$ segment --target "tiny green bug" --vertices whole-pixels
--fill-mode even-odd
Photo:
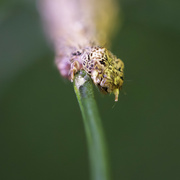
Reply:
[[[72,53],[71,60],[71,69],[70,71],[71,81],[73,81],[75,73],[80,70],[82,69],[86,71],[91,77],[95,85],[97,85],[101,92],[105,94],[112,93],[114,93],[115,97],[115,101],[118,101],[119,90],[121,89],[124,81],[124,63],[104,47],[94,46],[96,47],[86,48],[80,51],[76,51],[75,53]]]

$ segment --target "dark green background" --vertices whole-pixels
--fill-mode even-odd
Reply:
[[[30,1],[17,0],[0,1],[0,180],[70,180],[74,179],[81,180],[89,179],[89,169],[86,142],[83,124],[77,101],[71,83],[61,78],[53,62],[53,53],[48,46],[42,31],[40,21],[34,3]],[[125,64],[125,83],[118,102],[114,107],[114,96],[102,96],[95,87],[96,98],[102,118],[108,144],[111,162],[111,167],[114,180],[180,180],[180,79],[180,5],[180,1],[154,0],[121,0],[123,23],[112,43],[112,52],[122,59]]]

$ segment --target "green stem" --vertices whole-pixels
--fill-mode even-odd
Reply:
[[[74,81],[74,88],[79,104],[83,118],[88,145],[89,157],[90,159],[91,177],[92,180],[110,180],[109,165],[107,155],[107,150],[102,126],[101,121],[94,96],[92,83],[91,78],[84,72],[86,71],[80,71],[80,72],[76,74]]]

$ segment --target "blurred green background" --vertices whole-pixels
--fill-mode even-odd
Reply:
[[[34,1],[26,0],[0,0],[0,7],[0,180],[68,180],[73,179],[82,180],[89,179],[89,165],[84,128],[81,115],[71,83],[61,78],[53,62],[54,56],[43,34],[40,21]],[[180,180],[180,174],[180,84],[179,80],[180,76],[180,15],[179,11],[180,1],[156,0],[120,0],[121,4],[123,23],[112,43],[112,52],[122,59],[125,64],[125,83],[118,102],[114,107],[114,96],[102,96],[95,87],[95,92],[105,131],[109,149],[113,179],[118,180]]]

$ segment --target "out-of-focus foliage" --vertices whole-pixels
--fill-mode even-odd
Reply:
[[[0,5],[0,92],[3,91],[4,86],[11,81],[25,68],[32,64],[47,53],[47,46],[44,39],[37,11],[36,12],[35,4],[27,1],[6,1],[2,1]]]
[[[61,78],[53,62],[53,53],[47,45],[41,26],[34,2],[30,1],[15,1],[5,0],[0,2],[0,141],[1,145],[0,152],[0,179],[4,180],[69,179],[85,180],[89,178],[87,153],[84,130],[81,116],[71,83]],[[118,102],[114,107],[114,96],[102,96],[95,88],[96,97],[102,117],[108,143],[114,180],[159,180],[180,179],[179,167],[180,157],[179,153],[180,149],[180,114],[179,110],[180,104],[179,62],[180,54],[179,50],[180,34],[179,11],[180,1],[144,0],[121,0],[122,17],[123,21],[122,26],[112,43],[112,52],[121,58],[125,63],[125,84]]]

